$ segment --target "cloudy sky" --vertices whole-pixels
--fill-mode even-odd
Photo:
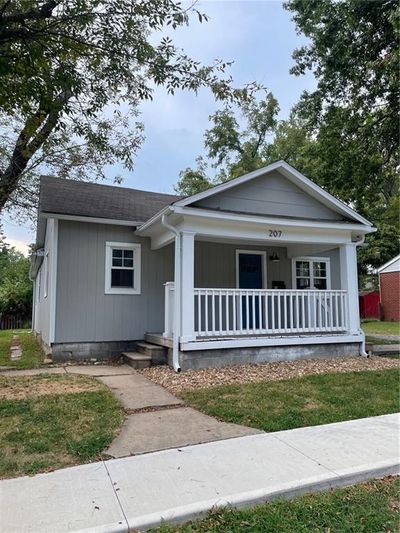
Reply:
[[[281,2],[277,0],[241,1],[224,1],[204,0],[195,7],[209,15],[209,21],[201,24],[194,18],[190,26],[178,30],[171,35],[176,45],[180,46],[192,57],[204,63],[210,63],[216,58],[235,61],[230,70],[237,86],[256,80],[271,90],[280,103],[280,118],[286,118],[291,108],[297,101],[303,90],[313,88],[314,80],[311,74],[299,78],[289,74],[289,70],[293,63],[291,56],[294,49],[305,42],[304,37],[297,35],[289,13],[283,9]],[[180,92],[170,97],[163,89],[156,89],[153,101],[144,103],[141,108],[142,120],[145,126],[146,139],[138,155],[134,171],[130,173],[123,172],[117,167],[110,169],[110,178],[118,174],[124,175],[123,185],[152,191],[171,192],[181,170],[189,166],[194,166],[196,156],[202,153],[202,139],[204,131],[209,125],[208,118],[218,107],[209,92],[204,90],[197,95]],[[20,226],[17,221],[4,217],[3,222],[8,241],[19,249],[26,250],[26,245],[34,240],[34,234],[29,226]]]

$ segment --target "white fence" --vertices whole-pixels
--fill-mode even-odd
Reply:
[[[343,332],[347,330],[347,292],[343,290],[261,290],[227,289],[209,288],[211,289],[194,289],[194,303],[195,307],[194,320],[194,334],[198,337],[214,337],[259,335]],[[164,337],[173,337],[174,285],[171,281],[165,284],[165,320]]]

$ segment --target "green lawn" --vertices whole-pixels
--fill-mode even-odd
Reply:
[[[44,357],[43,351],[39,343],[34,336],[27,330],[2,330],[0,333],[0,366],[5,366],[20,369],[34,368],[39,366],[42,364]],[[10,347],[13,335],[18,335],[22,348],[22,358],[17,361],[11,361],[9,358]]]
[[[184,392],[182,396],[186,403],[208,414],[227,422],[242,424],[269,432],[342,421],[396,412],[399,410],[399,373],[397,369],[379,371],[351,372],[350,373],[313,375],[282,381],[267,381],[234,385],[226,385]]]
[[[400,326],[399,322],[370,321],[366,321],[362,323],[362,328],[366,335],[373,336],[374,334],[389,335],[395,335],[400,336]]]
[[[278,533],[386,533],[399,531],[399,522],[398,501],[400,486],[399,480],[394,478],[387,478],[382,480],[359,484],[345,489],[337,489],[324,493],[299,497],[291,501],[281,500],[266,504],[247,510],[238,510],[228,509],[212,512],[206,519],[179,526],[163,526],[155,530],[161,533]]]
[[[69,375],[48,375],[32,376],[34,377],[0,377],[0,477],[9,477],[32,474],[96,460],[101,452],[112,440],[123,422],[123,412],[119,403],[108,388],[93,378]]]

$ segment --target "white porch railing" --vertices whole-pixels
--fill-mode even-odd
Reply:
[[[194,289],[194,333],[196,337],[214,337],[260,335],[344,332],[348,329],[347,304],[347,291],[341,290],[265,290],[221,289]],[[173,283],[166,283],[165,288],[165,307],[166,311],[164,335],[171,337],[173,329]]]
[[[215,337],[219,336],[273,334],[314,333],[338,332],[346,330],[346,291],[336,290],[253,290],[231,289],[195,289],[195,336]]]

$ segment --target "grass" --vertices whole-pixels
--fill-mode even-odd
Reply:
[[[112,440],[123,422],[123,413],[118,401],[106,387],[92,377],[52,375],[47,374],[28,378],[0,378],[0,384],[3,394],[0,405],[0,477],[9,477],[32,474],[96,460],[101,452]],[[7,397],[7,392],[19,391],[25,387],[27,397]],[[54,392],[58,385],[60,394],[44,394],[47,386]],[[72,386],[78,387],[82,392],[70,393],[66,392]]]
[[[363,483],[344,489],[335,489],[325,493],[302,496],[290,501],[281,500],[261,505],[249,510],[224,509],[210,513],[206,519],[179,526],[171,526],[165,525],[157,529],[158,533],[236,533],[249,532],[278,533],[365,533],[392,532],[399,531],[398,499],[400,487],[399,480],[395,478],[387,478],[382,480]]]
[[[400,326],[399,322],[372,321],[366,321],[362,323],[362,328],[366,335],[374,336],[374,334],[387,335],[395,335],[400,336]]]
[[[313,375],[282,381],[267,381],[234,385],[226,385],[184,392],[182,396],[185,402],[205,413],[227,422],[242,424],[269,432],[342,421],[397,412],[399,408],[399,374],[397,369],[379,371],[349,372],[350,373]]]
[[[26,369],[38,367],[43,363],[44,353],[39,343],[32,333],[28,330],[2,330],[0,333],[0,366],[5,366],[17,369]],[[11,361],[9,358],[9,353],[13,335],[18,335],[22,349],[22,356],[20,360],[16,361]]]

